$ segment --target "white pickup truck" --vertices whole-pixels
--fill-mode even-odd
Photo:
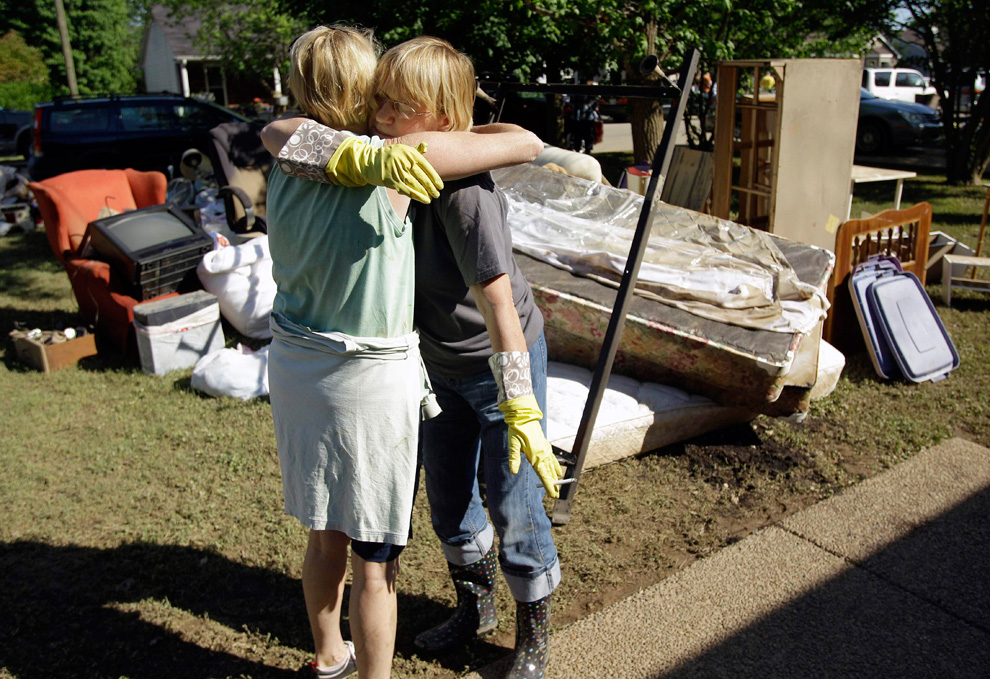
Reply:
[[[862,87],[878,98],[923,104],[933,107],[937,105],[936,89],[930,85],[927,78],[918,71],[913,69],[899,68],[865,68],[862,77]]]

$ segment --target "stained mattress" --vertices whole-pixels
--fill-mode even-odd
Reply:
[[[639,381],[626,376],[612,375],[604,394],[583,468],[585,470],[686,440],[723,427],[752,419],[755,415],[746,408],[722,406],[706,398],[669,386]],[[571,452],[588,395],[592,372],[580,367],[551,361],[548,366],[547,423],[549,442],[564,451]]]
[[[634,294],[631,303],[612,371],[642,381],[668,385],[711,399],[714,403],[774,415],[800,414],[807,411],[812,387],[816,382],[821,326],[820,320],[797,331],[752,327],[718,320],[710,314],[703,315],[650,296]],[[617,291],[617,282],[598,276],[580,275],[517,250],[516,258],[545,317],[550,359],[593,370],[598,360]],[[761,237],[770,240],[779,258],[802,284],[824,295],[835,257],[826,250],[761,233]],[[553,181],[585,183],[565,190],[608,192],[607,200],[628,199],[610,194],[617,189],[587,188],[592,182],[568,177]],[[504,188],[520,181],[520,175],[496,174],[496,181]],[[657,202],[653,210],[662,216],[665,210],[677,211],[680,220],[685,210]],[[695,213],[693,218],[701,225],[715,218]],[[629,220],[639,213],[625,204]],[[510,195],[510,226],[514,227]],[[686,241],[685,248],[690,249],[694,244]]]

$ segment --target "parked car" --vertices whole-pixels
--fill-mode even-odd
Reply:
[[[207,154],[210,146],[209,130],[222,123],[249,120],[243,116],[214,104],[176,95],[158,94],[154,95],[132,95],[77,99],[62,99],[36,106],[33,127],[33,142],[27,170],[33,179],[39,180],[70,171],[95,168],[131,168],[167,172],[170,165],[178,169],[183,152],[193,147]]]
[[[599,101],[599,108],[602,119],[606,122],[629,122],[630,116],[629,99],[625,97],[602,97]]]
[[[0,156],[11,156],[16,155],[27,156],[31,144],[32,122],[33,116],[31,111],[6,110],[0,107]]]
[[[925,76],[915,69],[897,68],[865,68],[862,75],[862,87],[874,96],[884,99],[914,103],[931,104],[936,96],[936,91]]]
[[[858,124],[856,136],[856,152],[868,155],[912,145],[931,143],[939,139],[942,133],[942,123],[937,113],[928,107],[920,104],[882,99],[870,94],[865,88],[861,87]]]

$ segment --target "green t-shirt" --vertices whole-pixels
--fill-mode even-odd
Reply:
[[[268,186],[267,207],[268,236],[277,290],[273,311],[317,332],[339,332],[362,337],[392,338],[412,333],[414,305],[414,253],[410,222],[399,218],[391,206],[384,187],[345,188],[286,176],[276,165],[272,170]],[[377,147],[381,142],[376,138],[372,141]]]

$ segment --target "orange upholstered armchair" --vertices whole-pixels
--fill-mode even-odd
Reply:
[[[83,320],[94,325],[101,345],[125,354],[132,354],[137,350],[133,324],[133,308],[139,301],[131,296],[126,285],[105,262],[79,257],[79,249],[89,223],[97,218],[102,208],[106,207],[117,212],[165,203],[167,179],[161,172],[142,172],[126,168],[122,170],[84,170],[67,173],[29,184],[39,207],[51,248],[68,273]]]

